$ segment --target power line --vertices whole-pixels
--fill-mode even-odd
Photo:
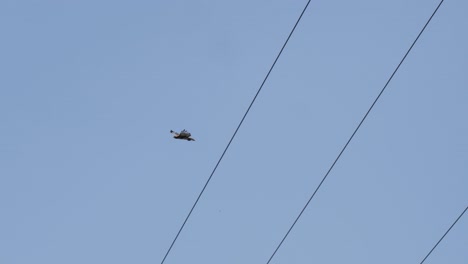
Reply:
[[[313,193],[301,211],[280,242],[267,262],[269,264],[293,228],[316,194],[341,156],[369,114],[383,93],[386,89],[388,85],[414,46],[419,38],[422,34],[431,20],[438,10],[444,0],[441,0],[439,4],[434,11],[422,29],[419,33],[406,53],[387,81],[374,101],[346,143],[334,161]]]
[[[308,0],[308,1],[301,13],[294,26],[288,36],[285,42],[277,55],[273,63],[260,86],[258,90],[238,125],[235,131],[232,136],[215,166],[205,184],[198,196],[180,228],[170,246],[161,262],[163,264],[175,243],[197,204],[209,183],[224,156],[232,142],[250,110],[260,92],[273,69],[292,35],[300,21],[303,15],[307,9],[311,1],[312,0]]]
[[[464,210],[458,217],[454,222],[448,229],[444,234],[433,247],[420,263],[421,264],[423,264],[425,261],[429,256],[435,249],[444,238],[450,231],[455,225],[458,221],[464,214],[467,211],[468,207],[468,205]]]

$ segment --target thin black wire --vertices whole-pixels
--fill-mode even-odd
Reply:
[[[309,0],[300,15],[282,47],[273,63],[265,77],[253,99],[250,104],[231,138],[223,152],[214,168],[205,184],[192,207],[175,237],[161,262],[163,264],[184,227],[187,221],[191,215],[198,202],[205,190],[211,179],[232,142],[245,119],[256,99],[273,69],[282,53],[290,38],[295,30],[301,19],[303,15],[307,9],[311,1]]]
[[[429,256],[435,249],[444,238],[450,231],[455,225],[458,221],[464,214],[467,211],[468,207],[468,205],[464,210],[458,217],[455,221],[450,227],[439,240],[433,247],[420,263],[421,264],[425,262],[425,261]]]
[[[441,0],[441,1],[424,26],[408,50],[394,71],[366,113],[342,149],[337,157],[334,161],[325,175],[297,217],[269,259],[266,264],[269,264],[293,228],[308,206],[309,204],[316,194],[341,156],[369,114],[381,96],[396,73],[419,38],[422,34],[429,23],[438,10],[441,5],[445,0]]]

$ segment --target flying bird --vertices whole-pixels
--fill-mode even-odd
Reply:
[[[192,138],[190,133],[184,129],[179,133],[176,132],[172,130],[170,130],[170,133],[172,133],[174,138],[179,139],[190,141],[194,141],[196,140]]]

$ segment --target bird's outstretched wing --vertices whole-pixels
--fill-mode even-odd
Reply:
[[[182,137],[187,137],[187,138],[191,136],[191,134],[187,131],[184,129],[180,132],[179,136],[180,135]]]

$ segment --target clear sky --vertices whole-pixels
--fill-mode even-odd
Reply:
[[[0,264],[96,264],[159,263],[214,166],[307,0],[248,0],[94,1],[0,0]],[[331,1],[313,0],[284,52],[165,263],[197,263],[212,264],[265,263],[436,6],[439,0]],[[374,109],[271,263],[343,263],[372,264],[419,263],[468,203],[468,1],[446,0]],[[468,216],[463,217],[425,263],[468,264]],[[169,130],[189,129],[196,142],[174,140]]]

